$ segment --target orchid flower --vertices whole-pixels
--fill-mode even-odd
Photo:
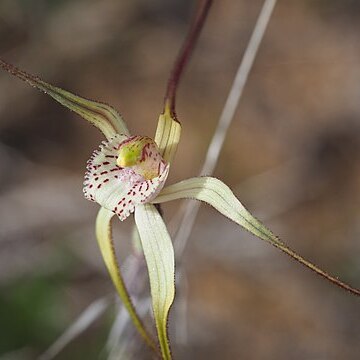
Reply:
[[[162,356],[165,360],[171,358],[167,332],[167,322],[169,310],[173,302],[175,293],[175,266],[173,246],[164,222],[153,202],[164,186],[180,137],[181,125],[170,113],[170,107],[166,106],[164,113],[160,115],[154,140],[145,136],[131,136],[123,120],[117,111],[109,105],[80,97],[43,81],[39,78],[29,74],[0,59],[0,67],[36,88],[49,95],[61,104],[78,114],[99,129],[106,139],[92,155],[88,162],[83,191],[86,198],[101,205],[96,221],[96,235],[104,260],[114,284],[137,329],[150,347],[157,353],[157,345],[145,328],[137,314],[126,289],[115,252],[111,231],[111,220],[115,214],[121,222],[135,212],[135,219],[149,273],[154,315]]]
[[[130,315],[135,326],[148,345],[158,354],[158,347],[138,316],[126,288],[115,252],[111,231],[111,221],[114,216],[124,222],[133,212],[148,270],[153,310],[162,359],[171,359],[171,354],[167,326],[169,311],[175,297],[175,260],[172,242],[163,219],[155,205],[179,199],[195,199],[210,205],[219,212],[257,237],[269,243],[311,270],[344,289],[359,297],[360,291],[330,275],[309,262],[292,250],[249,212],[235,196],[229,187],[218,179],[211,177],[194,177],[169,186],[165,185],[180,138],[181,126],[175,114],[175,93],[180,76],[206,17],[209,6],[204,8],[195,21],[196,26],[192,28],[178,59],[174,67],[165,98],[164,110],[159,117],[155,138],[130,134],[123,119],[115,109],[106,104],[86,99],[47,83],[36,77],[27,73],[0,59],[0,67],[50,96],[61,104],[79,115],[99,129],[106,139],[92,155],[87,164],[83,191],[86,199],[98,203],[100,208],[96,221],[96,236],[105,263],[117,291]]]

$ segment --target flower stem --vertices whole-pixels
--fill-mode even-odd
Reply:
[[[197,41],[204,25],[211,6],[213,1],[211,0],[200,0],[199,2],[198,9],[194,17],[188,33],[177,57],[173,67],[168,82],[164,102],[164,114],[168,109],[172,117],[176,118],[175,108],[176,100],[176,93],[180,79],[195,47]]]

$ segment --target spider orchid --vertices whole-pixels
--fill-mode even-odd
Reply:
[[[0,66],[7,71],[47,94],[94,125],[102,132],[106,139],[93,154],[88,162],[83,191],[86,198],[97,203],[101,206],[96,222],[96,235],[104,260],[114,284],[136,327],[147,343],[153,350],[157,351],[157,346],[140,320],[130,299],[123,280],[115,253],[111,231],[111,219],[116,215],[121,222],[134,212],[136,225],[138,230],[149,274],[153,311],[162,357],[166,359],[171,358],[167,332],[168,313],[173,302],[175,293],[175,266],[173,246],[168,232],[161,216],[154,205],[180,199],[195,199],[209,204],[221,213],[259,238],[269,243],[328,280],[358,296],[360,291],[344,283],[312,264],[290,249],[248,211],[235,196],[227,185],[214,177],[195,177],[164,187],[180,138],[181,127],[167,101],[164,112],[160,115],[154,140],[144,136],[131,136],[123,120],[116,110],[106,104],[85,99],[47,83],[1,60]]]
[[[108,105],[83,98],[49,84],[34,76],[27,73],[0,59],[0,67],[50,96],[64,106],[78,114],[100,130],[106,139],[92,155],[87,164],[83,191],[86,198],[101,205],[96,221],[96,235],[103,258],[115,286],[137,329],[146,342],[154,351],[159,352],[156,343],[149,334],[136,312],[125,286],[116,257],[111,231],[111,220],[115,214],[123,222],[131,213],[135,212],[135,219],[147,265],[150,281],[152,302],[155,321],[162,357],[169,360],[171,356],[167,332],[168,313],[174,299],[175,291],[175,266],[173,246],[164,222],[153,202],[157,198],[165,183],[180,137],[181,125],[170,112],[170,106],[166,105],[164,113],[160,115],[154,140],[144,136],[131,136],[122,118],[116,110]]]
[[[83,189],[85,197],[101,206],[96,221],[96,236],[105,263],[117,291],[130,315],[135,326],[148,345],[159,355],[157,345],[145,327],[137,314],[126,289],[115,252],[111,231],[111,220],[115,216],[121,221],[126,220],[133,212],[148,270],[153,310],[162,359],[171,359],[171,355],[167,326],[169,311],[175,297],[175,265],[173,245],[165,224],[155,205],[179,199],[195,199],[209,204],[219,212],[257,237],[269,243],[319,275],[353,294],[360,296],[360,290],[352,287],[325,272],[303,258],[287,246],[248,211],[235,196],[227,185],[214,177],[194,177],[169,186],[164,186],[180,139],[181,127],[175,115],[175,93],[180,76],[205,20],[211,1],[206,1],[207,5],[195,20],[196,25],[191,29],[182,52],[176,62],[168,85],[164,109],[159,118],[156,133],[153,139],[149,137],[130,134],[124,121],[117,111],[109,105],[83,98],[47,83],[1,60],[0,67],[36,88],[44,92],[66,107],[75,112],[100,130],[106,139],[92,155],[88,162]]]

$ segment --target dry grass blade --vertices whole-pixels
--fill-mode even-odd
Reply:
[[[263,38],[275,6],[277,0],[265,0],[259,15],[257,21],[234,80],[219,120],[215,132],[208,148],[207,154],[200,175],[211,175],[215,169],[227,132],[235,114],[250,72],[257,54],[260,44]],[[181,210],[183,215],[175,241],[175,245],[177,257],[181,257],[186,245],[188,239],[191,233],[201,203],[189,202],[184,204]]]
[[[123,347],[126,347],[126,343],[129,337],[127,336],[123,338],[122,336],[127,329],[127,325],[130,319],[127,311],[121,303],[117,314],[110,331],[107,341],[106,346],[106,350],[108,354],[107,360],[115,360],[120,358],[119,355]],[[134,303],[135,302],[137,310],[140,316],[145,316],[148,311],[151,310],[151,302],[149,297],[139,301],[133,298]],[[131,330],[134,331],[134,329]]]
[[[88,306],[80,315],[60,337],[37,359],[40,360],[51,360],[56,356],[72,341],[78,336],[86,330],[94,321],[100,317],[109,306],[112,302],[109,297],[103,297],[98,299],[97,299]]]

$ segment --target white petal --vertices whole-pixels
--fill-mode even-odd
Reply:
[[[119,167],[116,163],[119,145],[129,138],[124,135],[117,135],[100,146],[100,150],[96,150],[88,162],[87,170],[84,183],[84,194],[87,199],[98,203],[105,208],[114,212],[121,220],[125,220],[134,210],[137,204],[143,204],[149,202],[159,193],[163,186],[168,175],[169,169],[169,165],[165,166],[159,176],[150,180],[146,180],[132,169]]]
[[[235,196],[227,185],[215,178],[209,177],[200,177],[185,180],[167,187],[153,201],[153,203],[161,203],[173,200],[187,198],[196,199],[205,202],[212,206],[221,213],[259,238],[269,243],[278,249],[282,251],[303,265],[331,282],[355,295],[360,296],[360,289],[355,288],[322,270],[312,263],[308,261],[291,249],[250,213]]]

